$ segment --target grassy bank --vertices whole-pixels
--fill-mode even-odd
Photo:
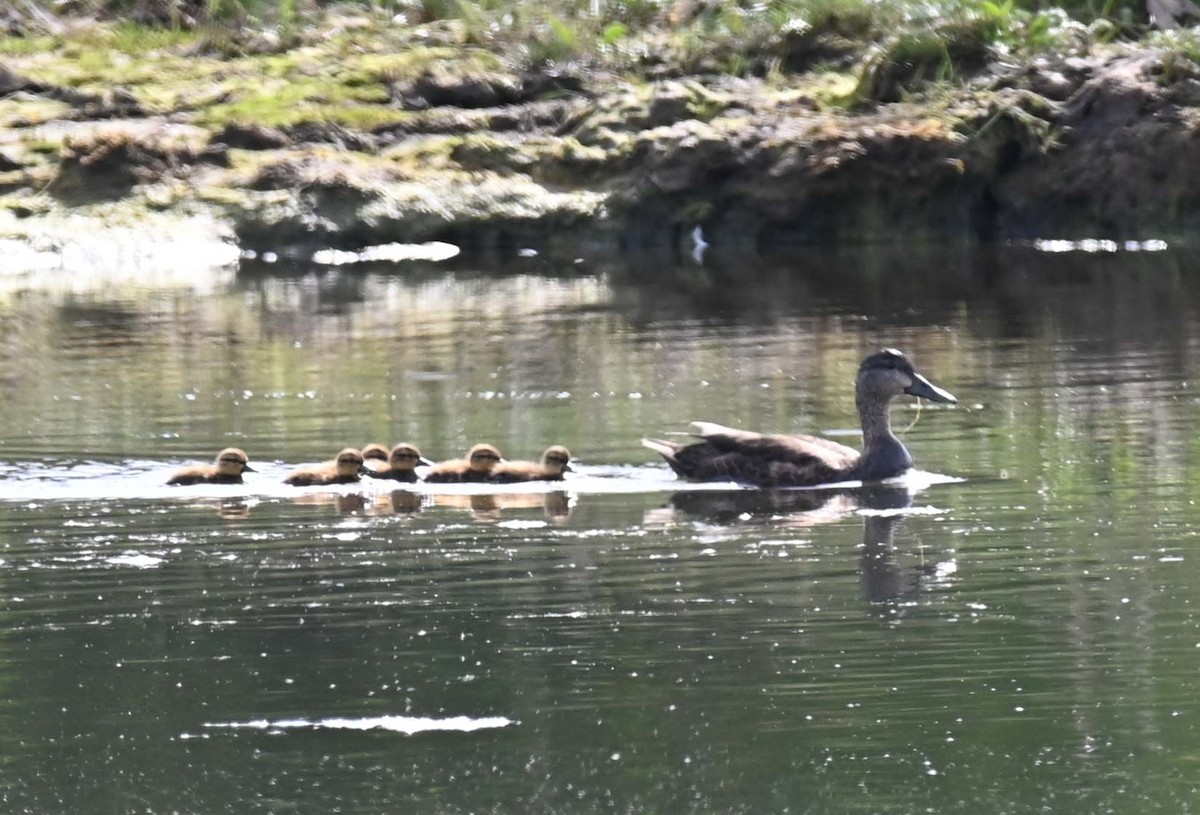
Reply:
[[[544,0],[530,3],[456,0],[364,0],[334,4],[305,0],[81,0],[67,4],[28,0],[8,13],[10,32],[22,35],[4,39],[0,52],[24,52],[60,45],[79,34],[77,21],[89,19],[115,25],[107,44],[117,51],[136,56],[149,49],[190,44],[229,54],[291,50],[329,32],[323,22],[331,16],[347,20],[362,16],[390,26],[395,37],[419,33],[487,51],[519,71],[560,64],[641,74],[698,73],[763,76],[859,62],[909,64],[926,77],[948,79],[985,60],[988,48],[1014,56],[1085,49],[1091,44],[1140,35],[1147,23],[1143,4],[1132,0],[1084,0],[1052,6],[1027,0],[776,0],[754,3],[731,0]]]

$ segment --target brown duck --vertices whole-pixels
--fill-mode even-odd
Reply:
[[[230,447],[223,450],[218,454],[213,464],[186,467],[176,471],[166,483],[170,485],[188,486],[203,483],[228,484],[243,484],[242,473],[255,471],[249,466],[247,454],[242,449]]]
[[[894,477],[912,467],[913,459],[903,444],[891,431],[889,407],[892,398],[905,394],[945,403],[956,403],[955,396],[926,380],[900,351],[886,348],[865,358],[858,369],[855,395],[863,433],[862,452],[844,445],[814,436],[763,435],[706,422],[692,423],[699,441],[686,444],[644,438],[643,445],[661,454],[678,475],[691,480],[728,480],[760,486],[808,486],[852,480],[873,481]]]
[[[333,461],[299,468],[293,471],[284,479],[284,483],[296,486],[324,485],[356,483],[360,480],[364,462],[362,454],[354,448],[346,448],[340,452]]]
[[[540,462],[526,461],[504,461],[499,463],[492,469],[490,480],[499,483],[509,483],[533,481],[562,481],[566,472],[572,471],[570,465],[571,456],[567,448],[560,445],[554,445],[545,450]]]
[[[492,470],[503,460],[497,448],[489,444],[477,444],[469,450],[466,458],[446,461],[436,464],[426,473],[424,480],[428,483],[489,482]]]
[[[381,470],[375,469],[367,461],[368,470],[364,471],[364,475],[379,479],[388,479],[403,482],[413,483],[419,480],[414,468],[419,465],[432,465],[430,461],[424,458],[416,446],[408,443],[399,443],[393,447],[386,460],[387,468]]]
[[[361,453],[364,460],[365,474],[378,473],[386,473],[389,469],[389,451],[383,444],[373,443],[362,448]]]

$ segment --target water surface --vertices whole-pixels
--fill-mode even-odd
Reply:
[[[1195,556],[1200,279],[1188,252],[1055,253],[1012,247],[979,251],[808,253],[698,268],[650,259],[562,264],[514,260],[499,277],[466,261],[329,269],[272,264],[190,284],[6,287],[0,293],[0,577],[0,798],[9,812],[945,812],[1185,812],[1194,809],[1200,748],[1200,560]],[[926,476],[871,490],[741,491],[684,486],[637,441],[702,419],[784,432],[824,432],[856,445],[852,377],[862,355],[886,344],[904,349],[930,378],[960,397],[956,407],[898,402],[892,416]],[[580,471],[559,488],[288,490],[277,483],[290,465],[328,458],[342,446],[414,440],[433,459],[458,455],[475,440],[495,441],[509,457],[536,457],[550,442],[570,445]],[[243,487],[165,488],[170,471],[231,443],[246,448],[259,470]]]

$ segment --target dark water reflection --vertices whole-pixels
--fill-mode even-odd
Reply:
[[[231,283],[193,289],[0,290],[0,800],[9,812],[999,812],[1189,812],[1200,799],[1193,764],[1200,747],[1197,523],[1200,280],[1189,252],[1049,253],[1022,248],[806,254],[699,269],[639,262],[513,265],[500,280],[468,268],[244,269]],[[960,477],[869,490],[699,491],[677,483],[636,441],[703,419],[797,432],[853,430],[853,370],[867,349],[897,345],[962,400],[958,408],[895,406],[893,418],[922,469]],[[580,458],[580,474],[557,489],[488,495],[474,490],[284,490],[277,482],[290,465],[327,457],[344,445],[406,438],[437,459],[484,438],[523,458],[561,441]],[[161,486],[171,468],[235,442],[262,470],[244,486],[182,492]]]

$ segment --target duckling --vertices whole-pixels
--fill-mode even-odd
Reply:
[[[166,483],[170,485],[188,486],[202,483],[235,484],[243,484],[242,473],[247,472],[256,472],[249,466],[247,454],[242,449],[230,447],[222,450],[217,456],[213,465],[197,465],[183,468],[174,473]]]
[[[488,444],[477,444],[469,450],[466,458],[446,461],[435,464],[423,479],[428,483],[481,482],[487,482],[493,469],[503,459],[497,448]]]
[[[533,481],[562,481],[566,472],[572,472],[570,465],[570,452],[565,446],[555,445],[545,450],[540,462],[524,461],[507,461],[499,463],[492,469],[490,480],[499,483],[509,483]]]
[[[914,461],[902,442],[892,434],[888,407],[892,399],[904,393],[942,403],[956,403],[956,397],[924,378],[898,349],[887,348],[867,356],[859,366],[855,393],[863,434],[863,451],[813,436],[766,435],[734,429],[705,421],[691,424],[701,441],[685,444],[644,438],[643,445],[661,454],[677,475],[692,480],[730,480],[760,486],[808,486],[852,480],[877,481],[898,475],[911,467]]]
[[[414,468],[419,465],[432,465],[430,461],[424,458],[417,447],[409,443],[399,443],[393,447],[387,459],[387,469],[369,469],[363,473],[370,477],[412,483],[419,480]]]
[[[340,452],[334,460],[294,470],[284,479],[284,483],[298,486],[358,483],[364,467],[364,460],[362,454],[354,448],[346,448]]]
[[[365,446],[361,451],[366,469],[364,474],[379,473],[386,473],[389,469],[388,459],[389,457],[389,451],[384,445],[377,443],[372,443]]]

